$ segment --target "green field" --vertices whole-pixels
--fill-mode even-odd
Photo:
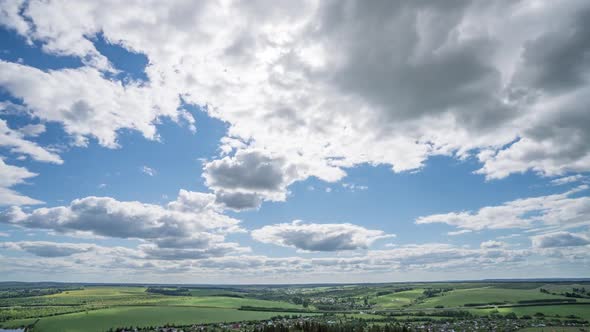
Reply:
[[[79,313],[43,318],[35,325],[34,332],[49,332],[53,331],[72,332],[86,331],[91,332],[102,332],[114,326],[154,326],[163,325],[167,323],[182,324],[226,322],[267,319],[282,313],[273,312],[255,312],[232,309],[206,308],[155,306],[148,307],[121,307],[97,310],[86,313]]]
[[[444,322],[458,313],[465,319],[473,318],[505,320],[504,316],[510,313],[517,314],[517,319],[527,315],[538,319],[557,320],[590,320],[590,295],[579,293],[582,288],[590,289],[590,283],[491,283],[415,283],[368,285],[300,286],[257,286],[207,287],[141,286],[90,286],[70,285],[59,289],[60,293],[45,295],[0,298],[0,327],[7,328],[34,325],[33,332],[70,331],[105,331],[111,328],[130,326],[162,326],[168,323],[176,325],[265,320],[278,315],[316,315],[320,317],[332,315],[332,319],[359,319],[382,324],[388,319],[407,322],[430,320]],[[576,301],[576,303],[547,303],[543,305],[521,301]],[[576,288],[578,298],[565,297]],[[11,294],[18,294],[18,290],[13,289]],[[555,294],[540,291],[541,288]]]
[[[416,299],[422,295],[424,289],[418,288],[413,290],[398,292],[381,296],[377,296],[373,301],[378,309],[390,309],[394,308],[396,309],[411,305]]]
[[[543,313],[545,316],[553,318],[565,318],[569,315],[574,315],[586,320],[590,320],[590,304],[576,304],[574,305],[558,305],[536,306],[501,308],[496,309],[503,314],[513,312],[519,316],[526,315],[532,316],[536,313]],[[488,313],[495,309],[478,309],[478,312]]]
[[[135,325],[146,326],[170,323],[180,324],[266,319],[279,314],[275,312],[236,310],[243,306],[284,309],[302,309],[302,306],[284,301],[275,301],[262,299],[237,297],[242,295],[231,291],[207,289],[194,289],[190,291],[191,296],[171,296],[146,292],[147,287],[101,286],[93,286],[78,290],[69,290],[61,293],[42,296],[0,299],[0,317],[16,317],[0,324],[0,327],[15,327],[28,325],[40,318],[33,331],[102,331],[112,327]]]
[[[239,298],[219,296],[189,297],[180,296],[176,297],[168,297],[164,299],[158,299],[157,304],[185,306],[215,307],[220,308],[239,308],[243,306],[247,306],[271,308],[285,308],[290,309],[301,308],[301,306],[286,302],[262,300],[247,298]]]
[[[2,299],[4,303],[13,302],[13,304],[31,304],[51,306],[72,305],[112,306],[115,305],[177,305],[228,308],[238,308],[244,306],[287,308],[291,309],[296,308],[301,308],[301,306],[295,304],[282,301],[272,301],[249,298],[244,298],[224,296],[170,296],[146,293],[146,288],[142,287],[90,287],[83,290],[70,291],[57,294],[35,297],[12,299]],[[195,292],[198,294],[208,292]]]
[[[448,308],[464,306],[467,304],[510,303],[515,304],[519,301],[553,299],[560,299],[567,300],[567,297],[542,293],[537,289],[508,289],[488,287],[481,288],[459,289],[444,293],[443,295],[427,299],[415,306],[418,308],[432,308],[438,306],[443,306]]]

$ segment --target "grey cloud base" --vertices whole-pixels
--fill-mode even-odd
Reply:
[[[0,212],[0,223],[33,229],[43,229],[70,235],[82,234],[123,239],[137,239],[150,243],[139,246],[143,253],[153,258],[163,259],[200,258],[247,252],[248,248],[232,242],[225,242],[225,234],[242,231],[237,220],[222,214],[214,203],[214,195],[181,190],[177,199],[164,206],[134,202],[122,202],[109,197],[88,197],[72,201],[70,205],[50,208],[41,208],[26,212],[18,207],[13,207]],[[70,248],[54,248],[55,253],[67,253]],[[29,252],[36,248],[29,246],[25,247],[21,245],[21,249]]]
[[[251,232],[253,238],[261,242],[294,248],[305,251],[334,251],[366,249],[376,240],[395,237],[393,234],[386,234],[382,231],[376,230],[370,230],[363,227],[347,223],[339,224],[321,224],[305,223],[301,221],[294,221],[289,224],[279,224],[266,226]]]
[[[532,237],[532,241],[533,247],[538,248],[545,248],[568,247],[585,246],[590,245],[590,238],[586,235],[582,234],[578,234],[567,232],[559,232],[537,235]]]

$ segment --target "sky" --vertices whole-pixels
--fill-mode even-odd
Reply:
[[[502,278],[588,277],[590,266],[590,2],[583,0],[548,1],[329,1],[221,1],[2,0],[0,8],[0,281],[132,282],[214,284],[424,281]]]

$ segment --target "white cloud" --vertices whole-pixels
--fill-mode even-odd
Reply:
[[[146,166],[142,166],[140,169],[142,173],[143,173],[149,176],[155,176],[157,173],[158,172],[154,169],[150,167]]]
[[[86,281],[107,268],[110,272],[106,279],[133,275],[144,281],[151,280],[171,281],[175,278],[180,281],[194,280],[190,276],[197,276],[198,280],[212,280],[231,282],[250,280],[281,282],[287,276],[300,280],[316,279],[325,280],[352,281],[341,276],[354,276],[354,280],[365,281],[370,277],[375,281],[390,280],[392,273],[409,273],[413,275],[425,273],[471,272],[474,266],[488,274],[498,270],[535,271],[547,264],[560,264],[566,260],[578,265],[587,263],[589,258],[587,248],[583,247],[551,248],[528,250],[520,250],[501,248],[473,249],[438,243],[400,245],[390,249],[362,251],[362,255],[351,255],[331,257],[273,257],[240,253],[205,256],[199,255],[198,250],[178,253],[168,249],[154,252],[142,245],[134,249],[122,247],[105,247],[92,244],[21,241],[4,246],[3,250],[22,250],[36,247],[41,249],[27,251],[32,255],[41,256],[28,258],[0,256],[0,272],[5,273],[22,273],[28,276],[39,273],[45,276],[63,275],[67,276],[78,275]],[[521,264],[526,258],[528,265]]]
[[[5,115],[24,115],[28,113],[28,109],[24,106],[8,101],[0,101],[0,114]]]
[[[301,221],[294,221],[289,224],[285,223],[265,226],[251,232],[253,238],[260,242],[295,248],[306,251],[334,251],[364,249],[368,248],[376,240],[394,237],[395,235],[391,234],[387,234],[379,230],[370,230],[363,227],[347,223],[339,224],[322,224],[304,223]]]
[[[62,159],[56,153],[44,148],[33,142],[25,139],[25,136],[33,136],[41,130],[37,125],[29,125],[17,130],[14,130],[9,127],[6,121],[0,119],[0,146],[8,147],[12,153],[24,154],[29,156],[38,161],[59,164],[63,163]],[[42,126],[42,127],[44,132],[44,126]]]
[[[332,182],[343,178],[345,168],[365,163],[372,165],[387,164],[396,172],[420,169],[430,155],[449,155],[463,158],[479,150],[478,156],[483,165],[479,172],[491,180],[530,170],[548,176],[590,170],[590,150],[588,146],[588,83],[587,2],[571,0],[532,6],[517,2],[495,3],[455,3],[443,6],[435,2],[386,2],[382,3],[305,1],[294,5],[283,2],[214,2],[197,4],[171,0],[161,4],[102,1],[65,2],[28,1],[21,6],[5,3],[2,22],[27,38],[40,42],[47,53],[78,56],[87,64],[82,68],[43,72],[30,67],[2,62],[0,84],[30,107],[34,115],[46,121],[59,121],[80,145],[93,136],[104,146],[116,146],[116,131],[122,128],[135,129],[151,140],[158,138],[153,123],[162,115],[178,119],[179,94],[185,102],[205,106],[210,115],[227,122],[230,128],[220,150],[227,155],[222,163],[228,166],[240,161],[240,151],[258,151],[278,162],[283,173],[273,190],[259,194],[263,200],[283,200],[288,184],[313,176]],[[150,63],[146,70],[149,82],[124,84],[104,78],[103,72],[115,70],[94,46],[91,39],[99,33],[109,42],[146,55]],[[243,193],[255,194],[256,190],[242,188]]]
[[[0,158],[0,205],[29,205],[40,204],[44,202],[20,194],[10,188],[19,184],[25,183],[25,180],[36,176],[37,174],[29,171],[25,168],[6,164],[2,158]]]
[[[581,185],[575,189],[559,194],[520,199],[508,202],[501,205],[484,207],[474,212],[453,212],[420,217],[416,220],[416,224],[445,223],[466,230],[499,229],[522,228],[530,228],[536,225],[547,225],[564,228],[570,228],[583,225],[590,225],[590,197],[571,197],[578,192],[588,190],[588,185]]]
[[[29,124],[19,128],[19,130],[24,136],[29,137],[36,137],[45,132],[46,128],[44,124]]]
[[[179,264],[186,260],[199,260],[207,258],[222,256],[229,254],[241,254],[249,252],[249,248],[240,247],[233,243],[219,243],[214,246],[197,248],[189,247],[161,247],[150,244],[144,244],[140,245],[135,249],[116,247],[108,247],[87,243],[71,243],[39,241],[21,241],[19,242],[6,242],[0,243],[0,249],[23,251],[36,256],[50,258],[74,256],[72,257],[80,259],[84,257],[99,255],[105,255],[107,259],[114,260],[158,261],[175,261]]]
[[[551,184],[556,185],[564,185],[566,184],[578,182],[585,178],[583,175],[578,174],[576,175],[569,176],[557,178],[553,180],[551,180]]]
[[[368,190],[368,186],[355,184],[353,183],[342,183],[342,187],[352,192],[359,191],[363,191]]]
[[[118,131],[131,128],[149,139],[158,140],[156,125],[162,116],[187,123],[193,130],[195,120],[179,108],[181,101],[202,106],[210,116],[223,120],[229,128],[221,142],[219,159],[205,163],[204,177],[213,194],[180,192],[178,199],[165,206],[121,201],[106,197],[88,197],[73,201],[70,205],[26,211],[14,207],[2,213],[2,220],[25,227],[46,228],[65,233],[89,232],[95,235],[140,239],[147,242],[132,255],[150,256],[152,261],[197,258],[212,267],[263,266],[274,271],[322,270],[367,268],[372,271],[409,267],[431,269],[468,264],[493,265],[517,260],[530,253],[503,249],[469,249],[437,244],[405,246],[386,251],[373,251],[362,257],[309,259],[248,256],[220,257],[248,250],[224,241],[223,234],[237,228],[237,221],[221,214],[221,207],[237,210],[259,207],[262,201],[284,201],[291,183],[313,177],[332,183],[344,179],[346,168],[363,164],[387,166],[396,172],[420,170],[430,156],[443,155],[465,158],[475,154],[483,167],[477,172],[489,179],[499,179],[515,173],[533,171],[547,177],[590,171],[588,58],[589,4],[585,1],[555,1],[533,6],[525,2],[471,2],[446,4],[409,1],[373,3],[355,1],[251,2],[193,2],[45,1],[0,2],[0,23],[39,45],[49,54],[77,56],[84,62],[84,67],[43,71],[33,67],[4,61],[0,62],[0,86],[25,105],[2,104],[2,113],[25,112],[39,122],[59,122],[78,146],[95,138],[102,146],[117,148]],[[589,224],[590,198],[578,196],[580,189],[560,194],[521,199],[471,212],[464,211],[421,217],[417,223],[446,223],[460,228],[449,235],[484,229],[551,227],[565,229]],[[384,233],[348,224],[273,224],[259,235],[267,241],[306,250],[367,247]],[[99,32],[107,41],[148,57],[147,82],[112,78],[117,69],[95,47],[92,40]],[[28,139],[42,128],[12,128],[4,137],[4,145],[40,161],[58,162],[60,156]],[[10,188],[36,175],[23,168],[0,163],[0,202],[4,204],[34,204],[40,201],[20,195]],[[126,260],[112,265],[142,269],[190,271],[196,267],[175,263]],[[552,253],[575,259],[583,254],[568,247]],[[208,229],[209,222],[217,223],[222,230]],[[67,269],[72,265],[64,261],[55,267]],[[310,238],[298,239],[299,231]]]
[[[0,61],[0,85],[15,97],[22,98],[31,115],[45,121],[61,122],[65,131],[74,138],[74,144],[85,145],[89,137],[96,138],[101,145],[112,148],[117,146],[117,131],[124,128],[136,130],[149,139],[158,139],[154,122],[160,117],[169,117],[177,121],[179,114],[176,110],[179,106],[178,92],[162,89],[156,89],[137,82],[128,82],[124,85],[120,82],[106,79],[98,69],[87,67],[46,71],[10,62]]]
[[[462,229],[464,230],[452,231],[447,232],[447,235],[451,236],[455,236],[470,233],[474,231],[467,229]]]

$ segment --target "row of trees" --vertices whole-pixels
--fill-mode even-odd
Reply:
[[[170,288],[152,287],[148,287],[145,292],[164,295],[175,296],[190,296],[190,290],[187,288]]]
[[[427,298],[434,297],[445,292],[448,292],[453,290],[453,288],[438,288],[440,289],[432,288],[428,288],[423,291],[423,295]]]
[[[572,298],[585,298],[590,297],[590,293],[587,293],[586,289],[583,287],[580,288],[574,287],[571,292],[565,291],[567,292],[559,293],[551,292],[544,288],[539,289],[541,293],[556,295],[560,295]]]
[[[307,322],[298,323],[291,325],[282,324],[266,325],[260,328],[256,328],[253,332],[336,332],[408,332],[412,331],[408,326],[395,323],[390,323],[382,325],[374,324],[369,325],[362,321],[353,321],[342,323],[333,323],[317,321],[305,321]]]
[[[21,289],[14,289],[0,290],[0,298],[14,298],[31,297],[47,295],[55,294],[60,293],[66,291],[75,290],[72,288],[25,288]]]

